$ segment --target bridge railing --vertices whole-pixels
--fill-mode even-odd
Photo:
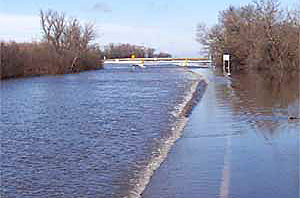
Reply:
[[[117,62],[128,61],[187,61],[185,60],[190,61],[210,61],[210,59],[204,58],[117,58],[113,59],[107,59],[104,61],[113,61]]]

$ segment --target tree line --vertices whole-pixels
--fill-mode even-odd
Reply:
[[[59,74],[79,72],[79,71],[102,68],[102,63],[100,59],[100,47],[96,44],[92,44],[96,37],[96,31],[94,25],[89,23],[82,25],[77,18],[68,18],[64,13],[60,13],[56,11],[50,10],[45,11],[41,10],[40,13],[40,17],[42,33],[42,40],[39,42],[26,43],[6,42],[1,42],[0,47],[1,79],[7,78],[27,76],[49,74]]]
[[[137,58],[156,58],[154,57],[161,58],[168,58],[172,57],[171,54],[165,52],[155,53],[155,49],[143,46],[129,44],[127,43],[123,43],[117,44],[111,43],[104,47],[103,56],[104,56],[109,59],[118,58],[129,58],[133,55]]]
[[[80,72],[80,71],[103,68],[103,58],[128,58],[134,54],[137,58],[150,57],[171,57],[171,55],[163,52],[156,54],[154,49],[149,47],[127,44],[110,44],[106,46],[104,50],[101,50],[99,45],[95,41],[97,34],[95,25],[91,23],[82,24],[77,18],[66,17],[65,13],[52,10],[40,11],[39,15],[42,33],[42,38],[40,42],[22,43],[0,41],[0,79],[28,76],[51,74],[60,74]]]
[[[203,50],[209,53],[216,65],[222,65],[222,60],[223,54],[230,54],[232,66],[235,71],[252,71],[271,74],[277,77],[289,72],[299,71],[300,59],[300,7],[291,9],[283,9],[278,0],[262,0],[255,1],[247,5],[238,7],[234,6],[230,6],[219,13],[219,19],[217,24],[209,28],[204,24],[199,24],[197,31],[197,41],[203,46]]]

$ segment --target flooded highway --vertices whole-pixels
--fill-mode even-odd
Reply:
[[[263,198],[267,197],[278,198],[284,197],[293,198],[299,198],[299,154],[300,120],[289,120],[288,116],[299,116],[299,80],[297,76],[291,79],[285,84],[274,83],[259,75],[233,75],[231,79],[227,78],[220,74],[207,70],[194,70],[208,79],[208,86],[201,101],[195,108],[183,133],[183,137],[177,141],[167,158],[160,168],[156,171],[144,193],[143,198],[163,197],[168,198],[193,198],[200,197],[211,198],[215,197],[230,198],[250,197]]]
[[[76,74],[14,79],[1,81],[1,120],[0,124],[1,146],[1,197],[97,197],[101,198],[138,197],[155,168],[159,166],[159,161],[164,161],[154,174],[142,197],[147,198],[158,197],[171,198],[218,197],[299,198],[299,152],[300,120],[288,120],[288,116],[299,116],[299,78],[291,78],[287,84],[275,84],[258,75],[234,75],[230,79],[209,69],[190,69],[171,66],[148,66],[143,69],[137,68],[133,69],[130,65],[116,65],[106,65],[105,70],[93,71]],[[187,119],[179,117],[180,109],[191,92],[191,88],[199,79],[195,73],[201,74],[208,84],[202,86],[199,96],[199,101]],[[183,131],[178,125],[183,122],[187,124]],[[172,149],[165,160],[167,151],[166,146]],[[177,139],[176,144],[171,143]]]
[[[177,114],[187,95],[189,95],[191,86],[197,79],[188,70],[172,66],[139,68],[134,69],[129,65],[106,65],[104,70],[93,71],[76,74],[14,79],[1,81],[1,120],[0,124],[1,150],[1,198],[12,197],[118,197],[123,197],[143,189],[144,175],[149,174],[150,162],[160,158],[162,146],[169,144],[167,140],[176,136],[176,125],[180,121]]]

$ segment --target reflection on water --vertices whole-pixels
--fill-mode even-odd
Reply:
[[[266,135],[274,136],[276,132],[282,131],[290,122],[297,122],[297,120],[289,120],[288,117],[300,117],[300,96],[299,85],[300,87],[299,75],[293,75],[285,76],[284,80],[281,82],[275,80],[271,80],[258,74],[242,74],[238,75],[236,74],[221,87],[219,88],[224,89],[224,95],[221,91],[217,91],[218,97],[228,101],[234,113],[240,116],[240,120],[247,121],[254,127],[260,128]]]
[[[294,198],[299,197],[299,144],[300,120],[288,120],[289,116],[300,117],[299,75],[291,75],[283,77],[281,82],[269,79],[257,74],[240,75],[233,75],[231,79],[227,79],[225,83],[220,86],[216,86],[216,92],[217,98],[222,100],[224,104],[229,105],[233,115],[231,123],[239,128],[240,136],[232,136],[230,149],[231,151],[230,184],[228,188],[228,197],[289,197]]]

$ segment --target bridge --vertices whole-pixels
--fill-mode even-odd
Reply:
[[[108,59],[104,60],[104,63],[115,64],[131,64],[134,66],[146,67],[144,66],[147,65],[154,65],[167,64],[171,64],[179,66],[194,67],[203,67],[207,68],[209,66],[204,66],[212,62],[210,61],[212,60],[205,58],[121,58],[119,59]]]

